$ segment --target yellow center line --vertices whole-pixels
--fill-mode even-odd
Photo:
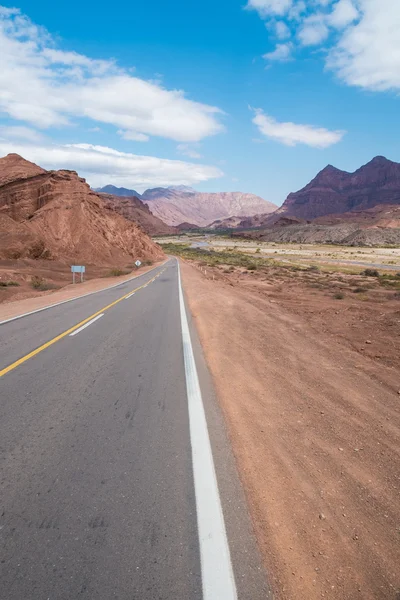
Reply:
[[[0,378],[6,374],[49,347],[68,335],[95,317],[111,308],[126,298],[126,297],[133,292],[131,291],[106,306],[57,336],[42,345],[3,369],[0,372]],[[143,288],[155,280],[158,275],[165,271],[165,268],[149,281],[133,290],[135,292]]]

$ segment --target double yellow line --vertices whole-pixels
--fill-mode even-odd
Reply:
[[[0,378],[31,358],[35,356],[44,350],[70,334],[77,329],[100,314],[103,313],[123,300],[128,296],[134,292],[136,292],[154,281],[159,275],[165,271],[165,268],[147,282],[131,291],[93,314],[57,336],[11,364],[0,371]]]

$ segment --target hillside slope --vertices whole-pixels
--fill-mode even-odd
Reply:
[[[145,232],[150,235],[161,235],[172,234],[176,232],[174,228],[166,224],[152,213],[147,205],[138,198],[134,196],[118,196],[102,193],[100,195],[109,209],[113,210],[127,219],[140,225]]]
[[[400,164],[379,156],[357,170],[353,173],[342,171],[330,165],[326,167],[308,184],[302,189],[297,192],[289,194],[281,208],[276,211],[276,215],[282,214],[295,216],[302,219],[311,220],[328,215],[339,214],[356,211],[367,210],[379,205],[400,205]]]
[[[223,219],[234,216],[247,216],[262,213],[272,212],[276,209],[275,205],[253,194],[238,192],[204,193],[184,191],[174,188],[161,188],[142,195],[142,200],[147,203],[152,213],[169,225],[176,226],[183,222],[188,222],[198,226],[203,227],[216,220]]]
[[[163,256],[162,250],[137,225],[108,208],[100,196],[92,191],[83,179],[73,171],[46,171],[14,154],[0,159],[0,258],[51,258],[67,262],[79,262],[83,264],[110,265],[125,264],[135,258],[144,259],[157,259]]]

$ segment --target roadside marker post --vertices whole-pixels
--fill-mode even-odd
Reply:
[[[73,284],[75,284],[75,273],[80,273],[80,281],[83,282],[83,275],[85,272],[85,266],[72,265],[71,268],[72,275],[73,277]]]
[[[142,264],[140,260],[137,260],[136,259],[135,264],[138,269],[141,265]]]

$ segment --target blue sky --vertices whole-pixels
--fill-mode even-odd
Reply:
[[[74,168],[94,186],[110,183],[143,191],[146,187],[184,183],[205,191],[242,191],[255,193],[280,205],[289,192],[302,188],[328,162],[351,172],[379,153],[400,162],[399,130],[400,126],[400,1],[394,0],[270,0],[182,2],[113,2],[112,10],[93,2],[71,0],[68,5],[40,0],[5,5],[0,11],[0,113],[0,154],[15,151],[47,168]]]

